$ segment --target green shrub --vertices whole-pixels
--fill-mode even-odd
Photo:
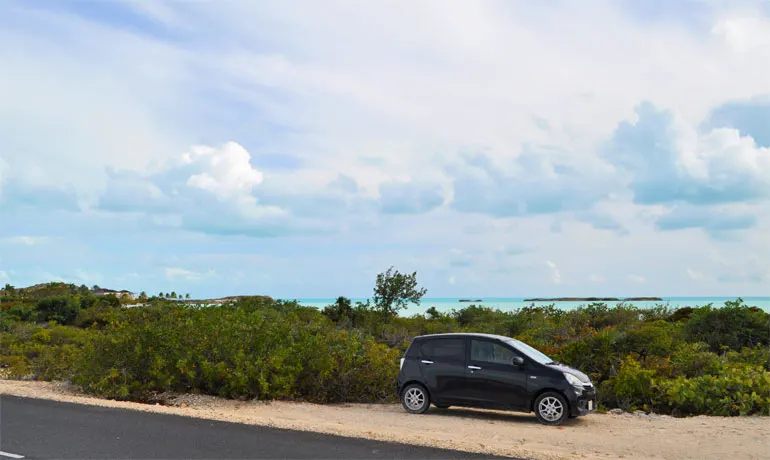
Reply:
[[[762,367],[766,370],[770,371],[770,347],[764,346],[757,346],[755,347],[745,347],[739,352],[727,352],[726,357],[727,361],[731,363],[741,363],[748,364],[753,366]]]
[[[701,342],[692,344],[684,344],[671,356],[672,367],[677,376],[683,376],[689,378],[698,377],[706,375],[718,375],[722,372],[724,365],[723,360],[716,354],[710,351],[707,344]]]
[[[741,366],[739,367],[729,367],[719,375],[705,375],[690,379],[683,377],[659,382],[661,397],[660,412],[669,412],[675,415],[690,415],[707,414],[721,416],[747,415],[751,414],[770,415],[770,373],[761,367]]]
[[[37,304],[39,319],[43,321],[55,321],[64,324],[72,324],[74,321],[80,308],[78,302],[72,297],[64,295],[47,297],[40,300]]]
[[[748,308],[740,298],[734,302],[725,302],[725,306],[721,308],[713,308],[709,305],[695,309],[690,319],[685,326],[686,337],[689,342],[704,342],[708,344],[712,351],[719,352],[725,347],[731,350],[737,351],[744,347],[753,347],[759,345],[770,346],[770,314],[760,310]]]
[[[319,312],[285,304],[262,305],[253,302],[241,305],[214,307],[199,310],[181,307],[129,311],[123,319],[109,326],[84,348],[74,380],[88,391],[108,397],[126,399],[144,399],[153,392],[174,391],[197,391],[226,397],[268,399],[299,398],[322,402],[333,401],[378,401],[392,393],[392,386],[398,367],[398,353],[355,331],[339,330]]]
[[[677,325],[660,320],[643,324],[639,327],[628,331],[618,340],[617,349],[621,355],[627,355],[631,353],[635,353],[643,360],[650,356],[657,356],[661,357],[670,355],[682,341],[681,333]]]
[[[613,327],[607,327],[599,332],[593,331],[579,339],[566,344],[554,357],[566,364],[581,370],[591,376],[593,380],[600,382],[605,380],[616,373],[622,356],[617,352],[618,344],[624,335]]]
[[[67,326],[61,326],[54,322],[44,325],[32,325],[25,323],[15,323],[9,331],[0,334],[0,362],[10,366],[10,378],[16,378],[29,377],[40,380],[56,380],[67,379],[73,372],[78,352],[94,333],[89,331]]]
[[[617,407],[627,410],[635,410],[639,409],[650,410],[653,406],[653,397],[657,391],[654,384],[655,371],[643,368],[639,362],[629,356],[622,361],[618,373],[603,383],[600,388],[600,398],[604,406]]]

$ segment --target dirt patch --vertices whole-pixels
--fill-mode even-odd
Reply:
[[[151,405],[107,400],[90,397],[63,383],[33,382],[0,380],[0,394],[39,398],[109,407],[121,408],[340,435],[534,459],[759,459],[770,459],[770,417],[696,417],[679,419],[665,416],[638,414],[595,414],[572,421],[562,427],[549,427],[538,424],[533,415],[481,410],[457,409],[440,410],[433,408],[423,415],[409,415],[399,405],[366,405],[360,404],[328,405],[282,402],[236,401],[200,395],[158,394],[156,404]]]

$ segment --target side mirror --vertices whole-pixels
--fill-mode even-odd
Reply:
[[[518,366],[523,366],[524,364],[524,359],[521,357],[517,356],[513,358],[512,359],[512,364]]]

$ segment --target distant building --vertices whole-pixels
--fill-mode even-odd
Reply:
[[[134,300],[139,297],[135,294],[126,290],[120,290],[120,291],[102,288],[92,290],[93,295],[98,296],[110,295],[110,294],[114,295],[119,298],[126,298]]]

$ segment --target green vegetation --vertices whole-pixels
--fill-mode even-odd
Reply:
[[[429,307],[424,315],[405,317],[396,315],[408,302],[419,303],[426,291],[417,285],[415,273],[406,276],[391,269],[377,277],[373,302],[354,303],[343,296],[322,310],[260,296],[234,298],[221,305],[203,307],[169,299],[186,297],[173,293],[138,297],[144,306],[126,309],[126,300],[110,295],[95,296],[87,287],[53,283],[20,290],[7,285],[0,293],[0,372],[11,378],[72,381],[87,391],[104,397],[144,401],[163,391],[197,392],[233,398],[296,399],[320,402],[392,402],[399,358],[413,336],[443,332],[487,332],[519,338],[561,362],[587,372],[598,386],[601,408],[637,409],[677,415],[770,415],[770,314],[737,300],[720,306],[694,306],[673,310],[663,306],[645,309],[622,304],[612,307],[598,301],[568,312],[552,306],[531,306],[508,312],[475,305],[445,313]]]

